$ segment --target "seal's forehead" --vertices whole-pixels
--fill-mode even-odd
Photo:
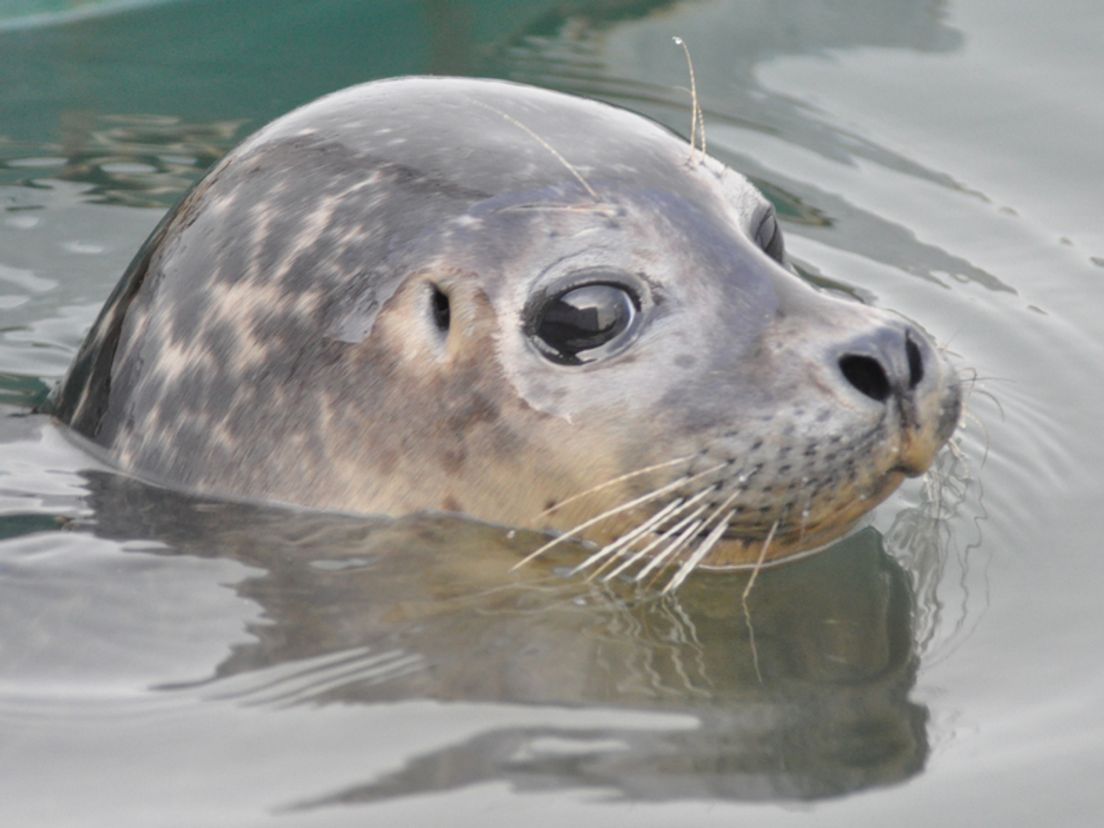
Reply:
[[[577,187],[581,196],[595,196],[588,190],[591,179],[600,199],[602,184],[618,189],[626,183],[644,189],[677,192],[691,198],[700,197],[705,183],[700,176],[688,175],[689,146],[666,129],[644,118],[609,105],[556,92],[499,81],[455,78],[405,78],[351,87],[315,101],[275,121],[241,145],[245,154],[266,144],[304,138],[323,143],[335,143],[360,156],[422,173],[427,177],[491,196],[507,192],[565,185]]]

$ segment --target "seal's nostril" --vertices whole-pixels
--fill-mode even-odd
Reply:
[[[909,371],[908,386],[910,390],[915,389],[924,378],[924,371],[923,358],[919,347],[914,340],[912,336],[907,334],[906,337],[906,351]]]
[[[437,285],[432,285],[431,304],[431,311],[434,322],[438,329],[442,333],[447,333],[450,326],[450,301],[448,295],[441,290]]]
[[[875,359],[867,356],[855,355],[845,355],[838,360],[840,367],[846,379],[858,390],[866,396],[878,402],[884,402],[889,399],[891,391],[889,379],[883,366]]]

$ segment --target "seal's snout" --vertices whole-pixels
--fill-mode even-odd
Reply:
[[[888,403],[892,398],[905,405],[914,397],[928,370],[926,363],[931,359],[931,350],[922,336],[910,327],[885,326],[880,328],[850,343],[838,361],[844,377],[851,386],[865,396],[879,403]]]
[[[910,476],[921,474],[929,467],[936,453],[951,433],[945,424],[952,414],[957,422],[958,401],[956,388],[949,381],[952,370],[943,364],[926,336],[910,325],[895,323],[882,325],[848,343],[838,358],[840,372],[852,390],[896,413],[900,431],[900,442],[897,470]]]

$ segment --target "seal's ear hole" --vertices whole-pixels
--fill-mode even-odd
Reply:
[[[431,296],[430,301],[431,315],[435,325],[441,333],[447,333],[450,325],[450,301],[448,295],[441,290],[439,286],[435,285],[431,285]]]

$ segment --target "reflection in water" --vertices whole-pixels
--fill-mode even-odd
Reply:
[[[340,704],[368,708],[411,699],[562,708],[609,716],[616,726],[596,726],[502,725],[412,757],[387,740],[403,766],[299,803],[300,808],[411,795],[503,778],[519,789],[600,789],[630,800],[814,798],[899,782],[922,769],[929,753],[927,711],[907,698],[945,602],[936,599],[957,577],[932,520],[917,510],[901,510],[883,540],[867,530],[819,557],[763,573],[750,597],[750,626],[741,609],[742,575],[702,575],[667,602],[560,578],[548,567],[507,574],[526,546],[486,528],[438,517],[381,523],[192,500],[110,476],[90,476],[92,517],[67,538],[111,538],[110,553],[67,575],[61,591],[37,570],[8,607],[26,662],[4,660],[14,687],[28,687],[51,638],[64,657],[94,661],[113,682],[120,663],[135,663],[134,676],[158,675],[166,708],[226,705],[307,711]],[[204,16],[180,5],[156,19],[121,15],[105,22],[99,36],[129,60],[101,64],[93,74],[63,27],[26,43],[4,39],[11,82],[0,95],[13,114],[22,103],[11,90],[30,88],[42,99],[3,125],[14,137],[0,144],[0,182],[29,188],[50,177],[92,184],[94,200],[116,204],[166,206],[232,144],[241,116],[260,122],[320,93],[371,77],[418,70],[493,74],[611,99],[687,130],[685,67],[669,36],[684,35],[694,51],[713,151],[762,185],[796,234],[926,279],[966,279],[996,290],[1004,286],[979,267],[852,201],[863,193],[833,191],[743,143],[751,132],[843,165],[865,162],[961,193],[957,181],[826,117],[814,104],[766,89],[756,72],[775,58],[861,48],[940,52],[959,50],[963,37],[943,19],[943,4],[866,0],[841,11],[813,0],[777,5],[749,0],[668,2],[558,0],[527,5],[558,9],[517,35],[522,5],[426,3],[449,18],[420,49],[421,34],[346,3],[323,3],[307,20],[293,3],[267,3],[206,4]],[[84,507],[37,453],[33,485],[17,486],[0,533],[42,541],[42,558],[58,557],[54,519],[31,508],[70,513]],[[41,382],[17,372],[0,378],[0,405],[26,409],[42,390]],[[55,203],[7,206],[9,219],[71,219]],[[85,641],[46,613],[16,612],[50,605],[73,626],[91,629],[108,652],[81,650]],[[810,279],[865,297],[848,273],[819,273],[807,264]],[[151,540],[126,556],[133,565],[117,566],[114,540]],[[379,4],[380,13],[421,19],[417,4]],[[224,583],[255,613],[223,608]],[[217,660],[217,669],[202,683],[179,678]],[[76,323],[66,316],[66,360],[79,341]],[[34,373],[29,345],[9,367]],[[246,61],[233,72],[210,56],[229,54]],[[236,731],[223,742],[205,735],[204,747],[224,748],[242,738]],[[171,116],[81,114],[87,99],[90,113],[163,112]],[[111,590],[87,589],[92,574],[110,581]],[[110,211],[96,204],[101,239]],[[4,486],[18,466],[6,453]],[[210,776],[233,776],[226,764],[214,764]],[[624,726],[625,713],[640,713],[638,728]],[[313,49],[272,49],[273,44],[313,44]],[[82,663],[70,671],[95,688]],[[25,718],[27,700],[17,698],[14,718]],[[399,727],[411,727],[410,712],[398,712]]]
[[[39,146],[34,157],[26,157],[26,146],[0,141],[0,183],[33,186],[40,179],[68,181],[91,185],[84,193],[88,202],[135,207],[168,207],[232,146],[244,121],[219,121],[203,123],[187,123],[176,117],[152,115],[100,115],[72,111],[61,118],[61,144],[49,147]]]
[[[236,645],[209,681],[161,688],[245,705],[372,704],[411,699],[618,709],[690,717],[684,724],[634,728],[504,727],[407,761],[402,769],[300,806],[401,796],[505,778],[520,788],[587,787],[610,789],[629,799],[671,799],[703,796],[742,799],[823,797],[902,780],[921,769],[927,756],[926,710],[907,699],[915,677],[910,591],[904,572],[882,551],[877,534],[866,530],[826,554],[759,574],[746,617],[739,601],[746,579],[743,575],[712,573],[690,579],[672,601],[558,576],[554,563],[509,573],[510,568],[538,539],[438,515],[385,522],[192,499],[113,475],[89,474],[94,517],[87,529],[104,538],[152,541],[159,554],[230,559],[263,573],[237,583],[238,596],[260,606],[263,620],[250,625],[251,643]]]
[[[795,0],[783,6],[752,0],[668,0],[664,2],[577,3],[567,11],[552,12],[500,50],[490,62],[498,74],[593,96],[622,100],[635,109],[662,113],[664,122],[689,125],[686,69],[682,53],[670,43],[674,34],[688,42],[699,70],[696,78],[707,124],[718,119],[785,136],[787,141],[843,161],[859,156],[923,177],[941,178],[859,135],[849,135],[822,121],[808,103],[777,95],[768,97],[755,72],[760,65],[787,55],[827,54],[836,50],[873,47],[942,53],[962,48],[962,35],[944,23],[941,2],[920,4],[904,0],[861,0],[841,9],[815,0]]]
[[[964,188],[951,176],[827,119],[813,104],[771,91],[759,79],[759,67],[791,55],[830,55],[833,51],[862,48],[900,49],[924,53],[961,50],[963,35],[946,24],[943,3],[916,3],[905,0],[863,0],[843,8],[813,0],[776,4],[747,0],[672,0],[663,2],[578,4],[547,16],[496,52],[486,65],[489,73],[611,101],[648,115],[684,133],[689,129],[689,98],[682,52],[671,44],[672,35],[682,35],[694,54],[700,100],[704,109],[710,152],[759,183],[790,224],[804,225],[803,234],[941,285],[948,276],[999,291],[1011,290],[996,277],[963,258],[917,238],[913,230],[856,207],[845,196],[788,175],[782,160],[797,148],[840,164],[868,163],[958,192]],[[759,155],[745,144],[748,131],[781,138],[777,159]]]
[[[987,518],[981,498],[972,495],[981,489],[977,471],[963,453],[947,451],[940,455],[935,465],[925,478],[925,493],[920,506],[900,510],[884,533],[883,542],[886,549],[908,574],[911,592],[914,597],[913,637],[917,650],[929,666],[945,657],[964,642],[983,616],[988,590],[985,582],[988,560],[971,562],[971,557],[983,549],[981,528]],[[950,529],[963,515],[973,530],[956,538]]]

